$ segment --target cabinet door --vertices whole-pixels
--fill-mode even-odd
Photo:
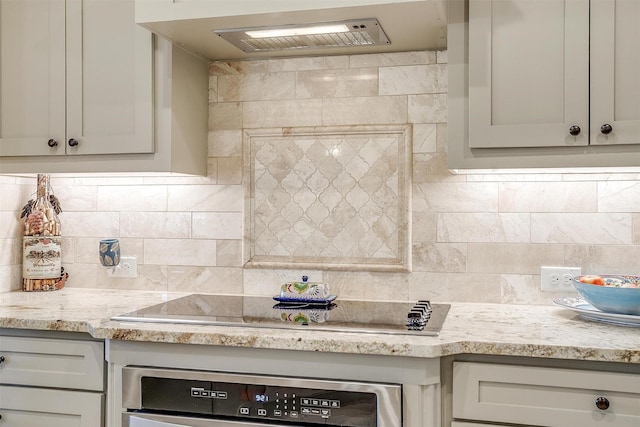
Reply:
[[[0,0],[0,156],[60,155],[64,153],[65,125],[65,7],[64,0]],[[49,147],[48,143],[49,139],[57,140],[58,146]]]
[[[605,145],[618,144],[640,144],[640,2],[636,0],[591,0],[591,144]],[[610,125],[612,131],[606,135],[607,129],[605,125]]]
[[[32,427],[36,426],[59,427],[98,427],[103,425],[102,416],[102,410],[104,397],[101,393],[96,393],[23,387],[0,386],[0,413],[2,417],[0,423],[13,427]]]
[[[153,133],[152,36],[150,32],[135,25],[134,0],[67,0],[67,64],[67,154],[104,154],[149,153],[154,152]],[[70,138],[79,141],[76,146],[69,146]]]
[[[476,0],[469,3],[469,146],[473,148],[566,146],[588,144],[589,36],[589,0]],[[581,130],[577,136],[569,135],[570,126],[578,126]]]

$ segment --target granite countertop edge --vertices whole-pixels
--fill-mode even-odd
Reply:
[[[64,289],[56,292],[38,293],[8,292],[0,294],[0,328],[20,330],[57,331],[88,333],[92,338],[128,341],[240,347],[429,358],[460,354],[502,355],[627,363],[640,364],[640,329],[586,321],[570,310],[552,306],[469,303],[452,303],[451,309],[441,332],[437,337],[313,331],[299,331],[263,328],[120,322],[110,320],[111,316],[131,311],[160,302],[186,295],[185,293],[73,289]]]

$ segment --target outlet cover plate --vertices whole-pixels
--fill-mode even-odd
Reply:
[[[112,276],[112,277],[131,278],[137,278],[137,257],[121,257],[119,265],[116,268]]]
[[[568,292],[575,292],[575,288],[572,283],[571,278],[581,274],[581,267],[566,267],[546,266],[542,266],[540,275],[541,285],[541,291]]]

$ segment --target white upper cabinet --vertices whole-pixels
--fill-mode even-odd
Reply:
[[[591,54],[590,65],[591,81],[590,90],[591,102],[590,106],[591,120],[590,143],[595,145],[620,144],[640,144],[640,0],[591,0]]]
[[[640,38],[640,2],[636,0],[449,0],[449,167],[453,169],[486,168],[640,166]]]
[[[153,152],[153,62],[152,37],[149,32],[134,25],[134,1],[30,0],[1,0],[0,5],[1,64],[0,156],[76,155]]]
[[[470,1],[469,9],[469,125],[471,130],[469,144],[471,148],[504,147],[528,147],[587,144],[588,115],[589,39],[589,1],[565,0],[561,1],[499,0]],[[585,130],[574,137],[567,131],[572,125]]]
[[[0,173],[181,173],[203,175],[207,174],[208,86],[208,63],[155,36],[147,30],[135,24],[134,0],[0,0]]]

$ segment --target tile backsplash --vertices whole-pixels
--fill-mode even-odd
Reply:
[[[562,172],[542,174],[451,174],[446,167],[447,94],[446,51],[402,53],[213,63],[210,68],[209,164],[207,177],[106,176],[52,177],[52,186],[62,205],[63,263],[70,275],[67,287],[138,289],[162,291],[216,292],[273,295],[280,283],[305,275],[329,283],[333,292],[343,297],[401,300],[427,298],[438,301],[471,301],[526,304],[548,304],[556,294],[539,292],[540,265],[581,266],[583,273],[639,272],[640,235],[640,176],[632,173],[571,174]],[[412,272],[337,271],[332,269],[302,270],[243,268],[243,131],[267,128],[396,125],[411,124],[413,160],[410,233]],[[19,290],[21,273],[21,226],[18,221],[20,209],[35,190],[35,178],[0,176],[0,291]],[[123,256],[138,257],[138,279],[110,278],[99,265],[97,253],[98,240],[109,237],[120,238]]]

